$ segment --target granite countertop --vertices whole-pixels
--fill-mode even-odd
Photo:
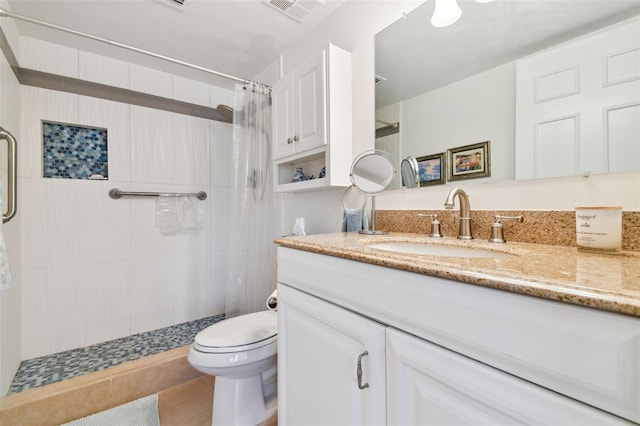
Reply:
[[[463,241],[452,238],[433,239],[420,234],[390,233],[386,235],[371,236],[354,233],[334,233],[302,236],[281,237],[274,242],[278,245],[428,275],[579,305],[640,317],[640,252],[626,251],[613,255],[580,252],[574,247],[509,242],[505,244],[496,244],[481,240]],[[496,258],[468,258],[406,254],[372,248],[368,245],[386,241],[391,242],[404,241],[425,242],[444,245],[465,246],[507,253],[512,256]]]

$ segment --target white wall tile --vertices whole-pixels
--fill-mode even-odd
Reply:
[[[83,96],[79,96],[79,122],[83,125],[101,127],[107,129],[107,137],[108,157],[109,163],[108,168],[110,181],[122,182],[126,182],[130,180],[130,162],[131,153],[129,121],[129,105],[127,104]]]
[[[109,189],[113,186],[107,181],[79,180],[78,184],[79,188],[79,204],[76,209],[80,212],[77,224],[79,230],[80,262],[84,264],[90,264],[120,261],[128,261],[131,257],[132,204],[135,200],[125,197],[115,200],[108,196]],[[128,187],[121,186],[121,190],[128,190]]]
[[[162,328],[173,324],[173,261],[171,256],[162,258],[143,259],[132,262],[131,309],[131,333],[133,334]]]
[[[171,142],[174,150],[175,174],[173,183],[177,184],[198,185],[204,185],[208,186],[210,181],[210,149],[209,136],[210,132],[209,125],[210,120],[178,114],[172,114],[173,122],[173,137]]]
[[[211,259],[205,251],[199,255],[174,256],[175,273],[173,286],[174,288],[174,323],[180,323],[205,317],[213,314],[212,307]]]
[[[48,267],[55,267],[78,264],[80,260],[80,226],[82,202],[78,181],[70,179],[43,179],[21,178],[19,182],[19,189],[20,207],[23,223],[22,249],[26,255],[22,257],[23,268],[27,270]]]
[[[43,177],[42,160],[42,121],[59,122],[73,124],[79,124],[78,95],[26,86],[22,86],[21,92],[22,96],[21,121],[21,138],[18,148],[19,172],[22,177]]]
[[[210,100],[209,107],[215,108],[221,104],[234,108],[234,91],[232,90],[219,87],[215,86],[209,86],[209,96]]]
[[[188,79],[178,76],[173,76],[173,97],[174,99],[198,105],[209,106],[209,88],[210,86],[204,83]]]
[[[174,182],[175,147],[172,130],[172,113],[131,105],[130,110],[130,125],[131,163],[131,181],[139,183],[163,183],[170,184]]]
[[[6,394],[12,379],[21,362],[22,334],[20,329],[21,319],[21,292],[22,284],[20,268],[21,245],[20,236],[21,219],[19,215],[2,225],[2,232],[8,254],[12,279],[11,287],[0,295],[0,395]],[[10,131],[20,143],[21,138],[20,131],[20,116],[21,110],[20,86],[6,60],[3,56],[0,60],[0,125],[6,130]],[[3,143],[0,177],[3,188],[3,204],[6,208],[7,183],[6,174],[7,143]],[[8,28],[7,22],[3,22],[2,29],[6,36],[11,40],[15,39],[7,32]]]
[[[78,272],[79,288],[79,297],[82,302],[78,307],[82,320],[82,340],[78,346],[86,346],[130,335],[131,284],[131,262],[118,262],[89,265],[80,267]]]
[[[136,91],[164,97],[171,98],[173,94],[173,76],[167,73],[140,66],[135,64],[130,64],[130,89]]]
[[[79,51],[79,79],[85,80],[116,87],[128,89],[130,84],[129,79],[129,64],[125,62],[104,56],[85,51]]]
[[[232,125],[136,106],[26,86],[18,89],[22,99],[20,133],[20,206],[22,226],[20,241],[24,255],[15,275],[22,278],[24,316],[22,322],[24,358],[29,358],[78,347],[224,312],[226,290],[229,199],[233,152]],[[109,181],[42,179],[42,124],[41,120],[108,128]],[[107,84],[133,89],[207,106],[213,93],[217,104],[233,105],[233,92],[200,84],[134,65],[129,77],[129,64],[120,63],[83,51],[75,62],[80,78]],[[156,198],[124,198],[114,201],[107,196],[111,186],[126,190],[162,192],[208,192],[207,200],[197,202],[206,215],[201,229],[180,231],[167,237],[156,227]],[[33,56],[45,45],[34,43],[24,53]],[[38,58],[46,65],[54,59]]]
[[[22,303],[23,317],[22,329],[23,333],[23,359],[28,359],[74,348],[81,342],[82,326],[84,320],[81,316],[80,283],[78,279],[78,265],[69,267],[48,268],[24,271],[23,276],[23,299]]]
[[[78,50],[64,46],[28,37],[21,37],[20,46],[19,61],[20,67],[74,78],[78,78]]]
[[[9,131],[17,137],[20,130],[21,104],[21,87],[16,78],[10,65],[6,61],[3,56],[0,62],[0,92],[2,95],[0,98],[0,114],[2,127]],[[3,25],[3,31],[6,29]]]
[[[8,290],[3,292],[0,298],[0,345],[2,358],[2,362],[0,366],[0,392],[5,395],[18,368],[22,359],[22,349],[23,333],[21,329],[22,308],[21,304],[22,294],[22,275],[19,269],[15,268],[11,269],[12,277],[12,287]]]
[[[131,236],[132,260],[135,262],[145,259],[160,258],[171,258],[174,253],[174,239],[173,235],[162,235],[159,228],[156,227],[156,197],[135,197],[130,199],[131,203]],[[132,191],[155,192],[174,192],[174,187],[170,185],[138,185],[132,186]]]
[[[222,251],[217,251],[212,253],[212,260],[211,265],[212,269],[211,278],[211,311],[214,315],[226,312],[226,292],[228,277],[228,251],[224,250]]]
[[[233,172],[234,168],[233,159],[233,127],[231,124],[212,121],[210,123],[210,148],[211,158],[210,162],[211,186],[230,186],[233,181]]]

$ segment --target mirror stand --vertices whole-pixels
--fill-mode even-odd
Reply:
[[[376,230],[375,227],[375,195],[371,194],[371,215],[370,228],[372,229],[366,230],[360,230],[359,232],[360,234],[375,235],[383,235],[388,234],[388,231],[382,230]]]
[[[392,180],[395,171],[392,158],[386,152],[378,150],[364,152],[355,158],[351,167],[350,176],[353,186],[361,193],[365,195],[365,204],[362,210],[362,215],[366,215],[366,196],[371,196],[371,226],[366,226],[366,230],[364,225],[357,231],[362,234],[375,235],[387,234],[387,231],[380,231],[375,229],[375,195],[388,187]]]

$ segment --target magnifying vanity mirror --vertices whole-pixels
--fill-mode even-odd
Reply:
[[[636,0],[517,0],[497,0],[487,3],[468,0],[458,0],[463,16],[449,27],[435,28],[430,23],[436,2],[427,1],[375,36],[376,148],[392,156],[396,168],[404,172],[403,159],[410,155],[417,158],[444,153],[451,149],[484,141],[491,142],[491,176],[481,179],[495,181],[543,178],[638,171],[640,150],[640,69],[637,64],[640,57],[640,3]],[[394,178],[390,189],[410,188],[401,181],[402,173]],[[396,124],[396,131],[383,131],[390,123]]]
[[[390,184],[395,173],[395,169],[392,158],[386,152],[379,150],[373,151],[366,151],[355,158],[352,164],[350,172],[350,176],[352,184],[357,190],[366,195],[371,196],[371,212],[370,229],[358,231],[363,234],[375,235],[386,234],[387,231],[375,230],[375,195],[385,190]]]
[[[419,186],[419,167],[416,158],[412,156],[409,156],[401,161],[401,172],[402,186],[405,188],[414,188]]]

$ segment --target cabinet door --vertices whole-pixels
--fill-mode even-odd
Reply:
[[[595,425],[633,424],[620,418],[538,386],[426,341],[392,329],[387,329],[387,401],[388,424],[399,425],[512,425],[516,424]]]
[[[295,91],[295,123],[296,153],[322,146],[326,143],[326,61],[326,50],[314,56],[296,68],[293,75]]]
[[[371,425],[384,424],[386,419],[385,394],[385,328],[379,324],[322,300],[278,283],[278,315],[279,327],[278,350],[278,420],[280,425]],[[357,374],[359,360],[361,365],[361,385],[369,384],[366,388],[360,390]]]
[[[289,74],[274,84],[272,88],[272,111],[273,145],[273,159],[279,159],[291,155],[295,153],[294,136],[295,131],[294,120],[294,113],[293,76]]]

